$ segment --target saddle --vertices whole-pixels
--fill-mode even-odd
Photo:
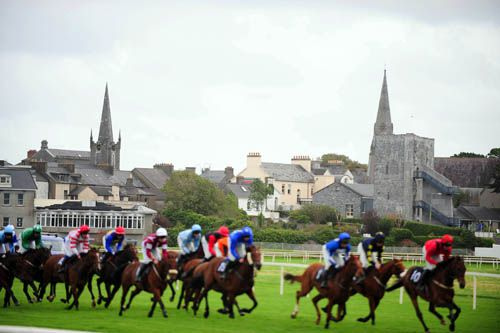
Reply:
[[[413,284],[418,285],[420,284],[424,274],[424,268],[422,267],[416,267],[412,272],[409,279]]]
[[[315,277],[316,281],[321,281],[326,273],[326,269],[323,265],[317,272]]]

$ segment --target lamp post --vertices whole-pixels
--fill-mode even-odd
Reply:
[[[432,200],[435,194],[436,195],[440,196],[443,194],[439,192],[435,193],[431,193],[430,207],[429,212],[429,223],[433,222],[432,221]]]

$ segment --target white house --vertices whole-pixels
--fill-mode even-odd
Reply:
[[[251,192],[249,184],[229,183],[231,184],[226,184],[226,190],[232,193],[237,197],[238,201],[238,208],[243,210],[250,216],[258,216],[261,212],[265,218],[269,218],[275,220],[279,220],[279,212],[277,212],[279,200],[280,193],[275,189],[273,195],[269,195],[263,207],[259,207],[253,202],[249,199]]]

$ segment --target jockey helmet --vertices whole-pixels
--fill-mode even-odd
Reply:
[[[10,224],[8,225],[4,228],[4,233],[10,233],[10,234],[14,233],[14,226]]]
[[[33,232],[40,233],[42,232],[42,228],[41,225],[38,224],[33,227]]]
[[[201,234],[202,229],[200,225],[198,224],[194,224],[191,229],[193,233],[194,232],[200,232]]]
[[[80,225],[79,232],[82,233],[88,233],[90,231],[90,227],[87,225],[82,225],[81,227]]]
[[[158,228],[160,229],[156,230],[156,236],[159,237],[165,237],[169,234],[167,234],[167,230],[164,228]]]
[[[374,238],[376,242],[383,242],[385,239],[385,234],[382,232],[378,232],[376,233]]]
[[[450,244],[450,246],[453,242],[453,237],[451,235],[447,234],[443,235],[441,239],[442,241],[442,243],[446,244]]]
[[[224,226],[221,226],[218,230],[217,232],[224,237],[227,237],[229,235],[229,231],[228,227]]]
[[[125,235],[125,228],[121,226],[119,226],[115,229],[115,233],[119,235]]]
[[[349,241],[351,237],[350,237],[349,233],[345,232],[342,232],[339,236],[339,240],[342,242],[347,242]]]
[[[243,235],[246,237],[253,237],[253,232],[251,228],[247,226],[245,226],[242,230]]]

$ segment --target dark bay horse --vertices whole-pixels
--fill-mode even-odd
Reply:
[[[189,303],[192,299],[191,298],[192,293],[190,289],[193,279],[193,273],[195,268],[199,265],[205,261],[202,259],[196,258],[190,260],[184,264],[184,273],[178,279],[182,281],[181,294],[180,292],[179,300],[177,305],[177,309],[180,309],[182,304],[183,299],[185,298],[183,308],[187,310]]]
[[[419,296],[423,299],[429,302],[429,311],[437,317],[442,325],[447,325],[443,316],[436,311],[436,307],[445,307],[449,309],[449,315],[450,323],[449,327],[450,331],[455,331],[455,322],[460,314],[461,310],[453,300],[454,294],[453,284],[455,279],[457,279],[462,290],[465,286],[465,274],[466,270],[463,258],[459,256],[454,256],[445,261],[439,263],[432,273],[432,275],[424,289],[419,289],[415,283],[411,280],[412,275],[417,267],[411,267],[402,278],[386,291],[391,291],[397,289],[403,286],[410,297],[418,317],[424,328],[426,333],[430,332],[423,319],[422,313],[419,308],[418,301]]]
[[[67,308],[69,311],[74,306],[77,311],[79,307],[79,298],[86,285],[90,285],[92,277],[96,272],[100,270],[100,262],[99,253],[96,248],[92,248],[85,254],[81,254],[81,258],[68,267],[66,271],[65,282],[66,289],[69,287],[69,294],[73,297],[73,301]],[[95,306],[95,302],[92,292],[92,306]],[[69,295],[66,299],[69,303]],[[67,295],[68,295],[68,288],[67,291]]]
[[[45,294],[46,288],[50,283],[50,291],[48,297],[47,295],[47,299],[51,302],[53,301],[56,295],[56,283],[64,282],[64,273],[58,273],[59,268],[58,264],[64,255],[52,255],[46,262],[44,266],[43,276],[42,281],[40,286],[39,297],[41,300]]]
[[[3,306],[4,308],[10,305],[10,301],[11,297],[16,306],[18,306],[19,302],[12,291],[12,287],[14,278],[14,274],[4,263],[4,261],[7,261],[6,258],[16,254],[7,253],[0,258],[0,289],[5,289],[4,303]]]
[[[297,291],[296,296],[296,305],[290,317],[295,318],[299,311],[299,304],[300,298],[306,296],[314,287],[320,292],[312,300],[317,315],[316,324],[320,324],[321,315],[317,303],[324,298],[328,298],[328,304],[324,310],[327,314],[325,328],[329,328],[329,321],[332,320],[336,322],[342,320],[346,314],[345,304],[350,296],[354,277],[358,278],[364,275],[362,267],[357,256],[350,256],[343,267],[337,272],[333,278],[328,280],[326,289],[321,287],[321,282],[316,279],[319,270],[325,267],[319,263],[312,264],[306,269],[302,275],[294,275],[287,273],[283,276],[285,280],[301,282],[301,290]],[[331,314],[331,310],[334,304],[338,304],[337,317],[333,318]]]
[[[121,284],[122,286],[122,294],[119,315],[122,316],[124,310],[129,309],[133,298],[143,290],[153,294],[152,305],[147,317],[152,317],[157,303],[159,303],[164,317],[168,317],[164,304],[161,298],[166,287],[171,274],[176,275],[177,273],[177,267],[176,265],[177,255],[169,252],[167,258],[160,261],[157,265],[151,262],[149,271],[145,274],[140,282],[136,282],[136,275],[141,263],[139,262],[133,262],[127,265],[123,272]],[[124,306],[127,294],[129,290],[134,284],[135,288],[132,292],[126,306]]]
[[[255,269],[260,270],[262,266],[261,261],[261,254],[259,249],[252,245],[245,250],[251,255],[245,257],[243,262],[227,273],[226,279],[222,279],[221,275],[217,270],[224,258],[215,258],[196,267],[193,273],[193,280],[192,284],[193,290],[198,290],[193,307],[195,315],[202,299],[205,298],[205,309],[204,316],[206,319],[209,315],[208,292],[213,289],[223,294],[222,300],[224,304],[224,308],[228,310],[229,317],[234,319],[233,305],[237,305],[236,298],[238,295],[245,294],[254,302],[250,309],[239,309],[240,314],[250,313],[256,308],[258,304],[253,291]]]
[[[97,302],[99,305],[103,301],[105,301],[105,307],[108,308],[113,298],[121,285],[121,276],[126,266],[130,263],[138,260],[137,251],[134,245],[128,244],[120,251],[118,251],[115,255],[107,257],[107,260],[101,263],[101,268],[97,282],[99,297]],[[101,291],[101,284],[104,282],[107,295],[106,299],[103,297]]]
[[[366,322],[371,319],[372,326],[375,324],[375,311],[384,295],[386,290],[387,283],[393,275],[399,277],[401,273],[405,271],[405,267],[401,259],[394,259],[382,265],[379,270],[374,268],[369,271],[361,281],[353,285],[354,290],[359,293],[368,298],[369,302],[370,312],[368,316],[362,318],[358,318],[358,321],[362,322]]]

